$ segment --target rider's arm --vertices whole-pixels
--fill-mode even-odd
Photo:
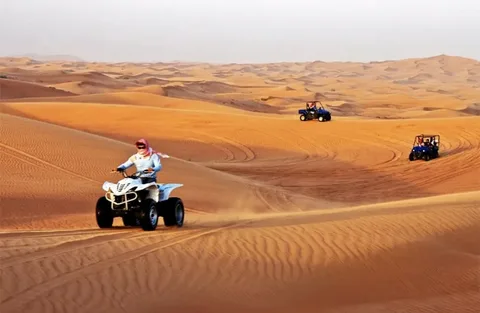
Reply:
[[[131,157],[125,162],[117,167],[118,170],[124,170],[134,165],[133,158],[133,156]]]
[[[153,163],[154,167],[153,168],[154,172],[158,172],[159,171],[162,169],[162,164],[161,164],[159,155],[155,154],[153,158]]]
[[[157,152],[157,155],[161,158],[169,158],[170,156],[166,154],[159,152]]]

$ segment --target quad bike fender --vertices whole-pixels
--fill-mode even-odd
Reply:
[[[144,190],[147,189],[151,189],[151,188],[156,186],[156,183],[155,182],[151,182],[151,183],[144,184],[137,186],[136,191]]]
[[[171,192],[175,189],[183,186],[183,184],[173,183],[169,183],[165,184],[158,184],[158,189],[159,193],[158,198],[158,202],[164,201],[168,199],[170,195]]]
[[[104,191],[113,190],[116,185],[116,184],[106,181],[105,181],[102,186],[102,188]]]
[[[158,202],[159,195],[159,191],[155,182],[150,182],[152,183],[149,183],[138,186],[136,190],[134,191],[148,190],[148,193],[146,197],[147,199],[151,199],[156,202]]]

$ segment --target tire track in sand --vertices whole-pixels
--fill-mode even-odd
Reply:
[[[68,230],[39,231],[7,231],[0,232],[0,239],[12,239],[16,240],[21,239],[42,238],[55,237],[55,238],[60,237],[80,235],[84,235],[85,236],[99,234],[100,232],[105,235],[108,234],[113,234],[126,233],[130,231],[124,227],[124,231],[116,230],[112,227],[112,231],[96,228],[97,229],[90,229]]]
[[[209,145],[217,149],[223,153],[224,153],[225,157],[223,161],[229,162],[230,161],[234,161],[235,159],[235,155],[233,151],[232,151],[227,147],[222,147],[220,144],[216,143],[208,143],[204,140],[197,138],[191,137],[187,137],[183,139],[185,140],[189,140],[203,144]]]
[[[135,253],[134,252],[144,247],[163,243],[176,238],[183,237],[189,234],[202,232],[202,230],[194,230],[192,231],[187,231],[187,234],[183,233],[169,232],[170,236],[165,236],[164,234],[148,232],[137,233],[133,236],[128,236],[123,243],[116,245],[114,241],[119,241],[122,239],[110,240],[105,240],[100,243],[107,244],[104,250],[99,249],[103,254],[95,254],[98,256],[111,255],[105,259],[101,260],[97,262],[102,262],[109,259],[115,259],[119,255],[125,254],[129,252]],[[80,271],[97,263],[92,263],[88,254],[79,258],[74,256],[76,252],[87,252],[85,251],[81,251],[89,247],[98,246],[99,244],[93,244],[89,246],[81,243],[73,249],[71,249],[57,253],[47,254],[44,258],[48,264],[43,263],[33,264],[40,267],[43,271],[47,269],[54,268],[58,276],[53,277],[49,279],[56,279],[72,272]],[[58,267],[59,261],[62,263],[74,264],[80,262],[80,267],[68,271],[68,266],[66,272],[61,272]],[[136,235],[142,239],[161,239],[154,242],[149,241],[148,243],[131,241],[134,236]],[[34,286],[22,289],[15,289],[14,294],[23,293],[25,290],[36,287]],[[19,262],[9,267],[11,267],[17,264],[23,264],[34,260],[30,258],[23,262]],[[0,308],[2,303],[8,299],[16,296],[11,296],[0,302]],[[69,254],[65,256],[60,256],[63,252],[68,252]],[[129,246],[129,245],[137,248],[129,251]],[[11,273],[14,273],[15,269],[10,269]],[[0,273],[5,269],[1,268]],[[48,282],[49,277],[45,278]],[[117,251],[121,252],[118,255]],[[44,282],[40,282],[42,285]],[[40,259],[40,257],[35,259]]]
[[[130,233],[123,232],[121,233],[116,233],[96,236],[84,239],[82,238],[75,240],[62,242],[57,245],[36,251],[31,253],[18,255],[5,259],[1,259],[0,270],[10,267],[28,262],[38,261],[37,260],[71,252],[80,249],[90,248],[104,244],[111,244],[118,241],[127,240],[137,238],[141,239],[153,236],[150,232]],[[168,234],[172,234],[172,232],[168,232]]]
[[[32,165],[33,164],[30,160],[38,162],[46,166],[51,167],[55,169],[71,175],[81,179],[96,183],[100,182],[90,178],[76,173],[65,169],[47,161],[41,159],[35,156],[5,144],[0,143],[0,147],[15,153],[13,154],[6,151],[2,151],[2,152],[25,162]],[[20,158],[19,155],[23,156],[27,159]],[[40,166],[37,163],[36,166]]]
[[[141,257],[151,253],[204,236],[228,229],[245,225],[253,222],[248,220],[246,221],[229,223],[223,226],[207,230],[203,230],[197,231],[193,234],[188,234],[176,236],[172,241],[162,244],[164,241],[146,245],[136,249],[130,250],[115,256],[69,272],[55,277],[47,281],[28,288],[20,292],[15,293],[15,295],[5,298],[0,304],[1,311],[9,312],[37,298],[43,294],[48,292],[67,283],[80,277],[84,277],[115,265]]]
[[[209,137],[218,140],[234,147],[241,151],[245,156],[246,157],[242,160],[238,159],[238,162],[248,162],[253,160],[257,157],[255,152],[250,148],[249,147],[231,139],[228,139],[224,137],[211,134],[197,130],[195,130],[195,133],[204,135],[205,137]],[[207,142],[201,139],[198,140],[202,141],[207,144],[212,144],[209,142]],[[226,149],[228,149],[235,156],[235,152],[231,150],[227,147]],[[231,162],[235,162],[235,159],[231,161]]]

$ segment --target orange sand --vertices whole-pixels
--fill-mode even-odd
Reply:
[[[0,223],[0,312],[414,312],[476,312],[480,306],[480,103],[480,63],[475,60],[444,56],[430,58],[368,63],[304,63],[215,65],[193,64],[121,64],[58,62],[34,62],[25,58],[0,58],[0,95],[1,216]],[[95,223],[94,209],[97,198],[103,195],[102,182],[121,178],[108,172],[134,153],[133,141],[144,136],[158,150],[172,156],[162,160],[165,169],[158,175],[160,181],[185,184],[171,194],[183,198],[187,210],[184,228],[167,230],[160,219],[156,232],[123,227],[119,219],[114,229],[100,230]],[[441,136],[440,158],[429,161],[407,161],[415,134],[432,132]],[[303,100],[320,99],[333,115],[331,123],[299,122],[296,111],[304,106]]]

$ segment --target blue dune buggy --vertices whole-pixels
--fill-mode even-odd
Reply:
[[[331,120],[331,113],[324,108],[322,103],[319,101],[309,101],[307,102],[306,103],[306,109],[302,109],[298,110],[298,114],[300,114],[300,120],[303,121],[316,119],[320,122],[329,121]]]
[[[412,161],[419,159],[423,159],[426,161],[439,157],[440,137],[439,135],[428,135],[422,134],[416,136],[413,145],[412,149],[409,155],[409,160]]]

